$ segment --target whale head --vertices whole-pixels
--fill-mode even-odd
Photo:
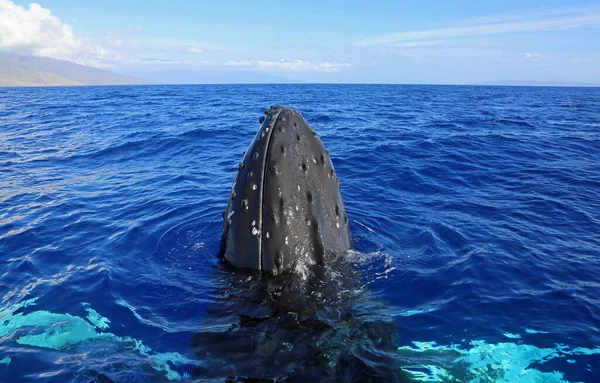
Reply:
[[[239,167],[231,192],[227,208],[224,213],[224,227],[220,253],[228,263],[237,268],[258,270],[279,274],[299,264],[310,265],[324,263],[327,254],[340,254],[352,247],[347,217],[339,187],[339,179],[336,174],[329,154],[316,132],[296,109],[272,105],[259,120],[262,125],[244,155]]]

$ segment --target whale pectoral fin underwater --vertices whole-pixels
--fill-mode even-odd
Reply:
[[[279,274],[291,268],[300,261],[308,265],[324,263],[326,253],[340,254],[351,248],[351,239],[347,217],[339,187],[339,182],[328,152],[314,129],[310,127],[297,110],[280,106],[273,106],[264,111],[267,118],[261,117],[262,125],[244,155],[232,188],[229,203],[223,215],[225,220],[220,253],[227,262],[237,268],[245,268]]]

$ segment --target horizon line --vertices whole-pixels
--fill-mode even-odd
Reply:
[[[483,87],[546,87],[569,88],[595,88],[600,87],[600,83],[587,83],[567,82],[563,83],[559,82],[536,82],[520,84],[517,83],[522,81],[501,81],[497,82],[467,83],[407,83],[359,82],[340,83],[328,82],[253,82],[243,83],[245,82],[233,83],[222,82],[216,83],[158,83],[136,84],[92,84],[70,85],[0,85],[0,89],[5,88],[66,88],[70,87],[74,88],[89,87],[111,87],[126,86],[130,87],[139,86],[185,86],[228,85],[346,85],[370,85],[393,86],[460,86]]]

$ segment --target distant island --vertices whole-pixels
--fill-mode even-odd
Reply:
[[[563,87],[600,87],[600,83],[593,83],[571,82],[559,82],[537,81],[528,81],[514,80],[512,81],[499,81],[480,83],[473,84],[473,85],[490,86],[528,86]]]
[[[119,74],[109,71],[77,64],[69,61],[31,56],[25,56],[13,53],[0,52],[0,87],[25,86],[74,86],[97,85],[134,85],[149,84],[153,82]]]

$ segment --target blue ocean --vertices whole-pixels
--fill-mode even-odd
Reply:
[[[374,328],[393,338],[394,349],[385,358],[398,364],[409,381],[446,382],[600,382],[600,88],[374,85],[318,85],[300,84],[18,88],[0,88],[0,382],[149,382],[246,381],[240,366],[220,364],[216,357],[263,336],[305,364],[308,353],[293,339],[279,340],[280,328],[248,327],[241,333],[228,320],[261,305],[240,296],[240,290],[252,291],[260,276],[238,276],[218,259],[224,212],[240,159],[259,128],[259,118],[268,105],[280,104],[297,108],[318,133],[329,151],[339,179],[355,247],[345,255],[353,275],[342,277],[333,294],[348,292],[342,307],[338,299],[301,299],[328,329],[316,343],[319,360],[343,381],[345,365],[335,363],[351,352],[356,362],[377,367],[376,353],[360,353],[382,336]],[[285,381],[285,373],[269,375],[280,351],[274,347],[245,355],[266,381]],[[192,351],[193,339],[207,339],[203,346],[216,351],[209,359]],[[312,339],[316,326],[296,330],[297,339]],[[219,337],[197,337],[224,325]]]

